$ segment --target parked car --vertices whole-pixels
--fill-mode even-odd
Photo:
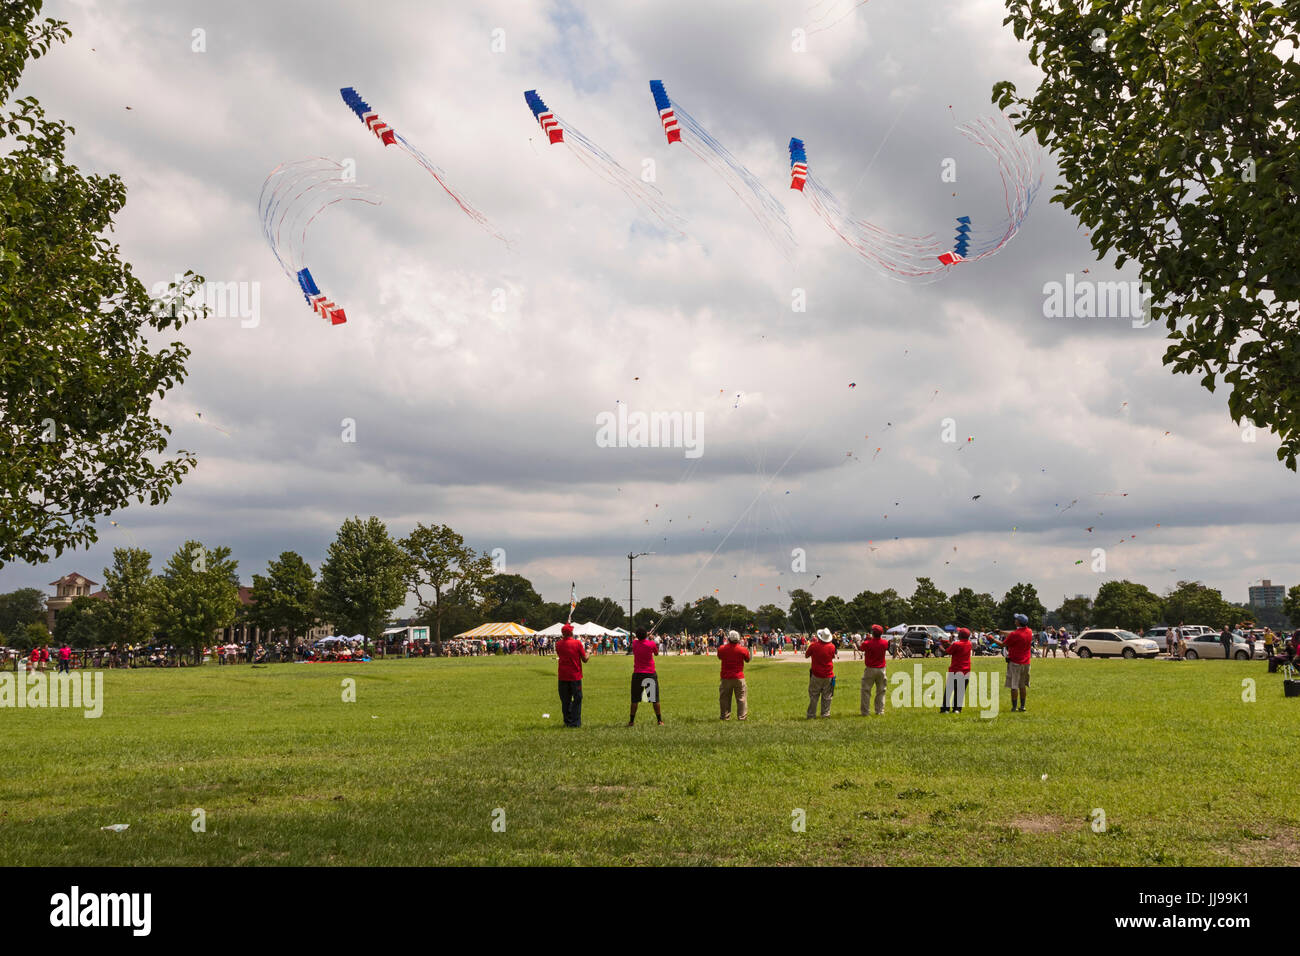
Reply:
[[[1224,651],[1219,634],[1203,635],[1187,640],[1187,659],[1193,660],[1198,658],[1213,659],[1224,659]],[[1238,660],[1247,660],[1251,658],[1249,645],[1241,632],[1233,632],[1232,658]],[[1256,642],[1254,659],[1261,660],[1267,658],[1261,641]]]
[[[1143,636],[1156,642],[1159,648],[1164,651],[1169,651],[1168,641],[1170,632],[1175,628],[1168,626],[1157,626],[1147,630]]]
[[[1184,625],[1180,628],[1176,625],[1161,625],[1149,629],[1143,636],[1156,641],[1161,650],[1168,652],[1170,649],[1168,643],[1168,635],[1175,630],[1179,630],[1188,641],[1203,635],[1212,635],[1217,637],[1220,630],[1203,625]]]
[[[1159,652],[1159,646],[1156,641],[1122,629],[1089,629],[1078,636],[1074,649],[1080,658],[1096,657],[1155,658]]]
[[[911,625],[902,636],[902,644],[915,656],[943,656],[941,641],[948,635],[939,627],[934,625]]]

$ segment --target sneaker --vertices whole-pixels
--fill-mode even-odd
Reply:
[[[664,726],[665,722],[661,719],[657,721],[657,725],[660,726]]]
[[[949,708],[945,706],[946,707],[941,707],[940,713],[947,713],[949,712]]]

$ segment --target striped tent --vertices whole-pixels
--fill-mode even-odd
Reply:
[[[466,638],[515,637],[533,635],[537,632],[522,625],[510,622],[504,623],[487,623],[471,630],[455,635],[455,639]]]

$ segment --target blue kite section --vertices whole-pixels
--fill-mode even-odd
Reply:
[[[368,102],[367,104],[351,86],[340,90],[341,95],[346,105],[356,114],[359,119],[364,119],[364,114],[372,112]]]
[[[297,278],[304,295],[309,304],[314,296],[320,295],[320,291],[309,271],[309,269],[304,267],[297,274]]]
[[[547,107],[535,90],[529,90],[524,93],[526,102],[536,117],[539,117],[543,112],[547,112]]]
[[[663,82],[659,80],[650,81],[650,88],[656,104],[656,108],[661,111],[671,107],[671,102],[666,92]]]
[[[957,217],[958,226],[955,241],[954,251],[964,258],[967,254],[970,241],[971,225],[971,218],[968,216]]]

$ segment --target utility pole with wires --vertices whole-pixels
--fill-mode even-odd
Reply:
[[[629,632],[635,635],[635,630],[633,612],[633,584],[634,578],[633,567],[633,563],[636,558],[643,556],[654,555],[656,552],[649,552],[633,553],[629,552],[628,556],[629,564],[629,596],[628,600],[629,606]]]

